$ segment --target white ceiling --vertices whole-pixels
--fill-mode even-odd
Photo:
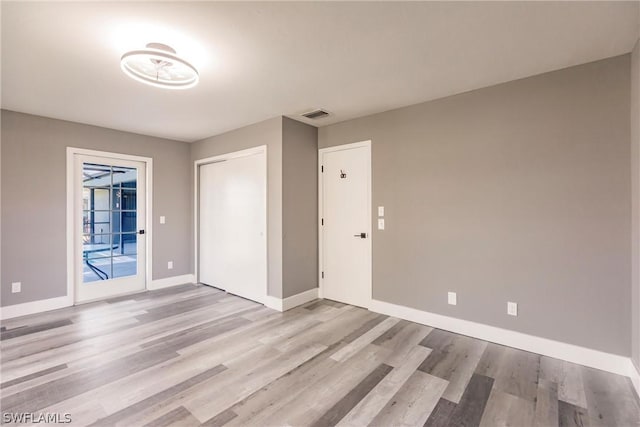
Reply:
[[[2,2],[2,93],[1,108],[190,142],[282,114],[293,117],[315,107],[324,107],[333,115],[312,123],[320,126],[624,53],[631,51],[640,31],[639,2],[385,2],[224,3],[202,2],[95,2]],[[196,88],[183,91],[163,90],[141,84],[125,76],[119,68],[119,57],[127,50],[143,47],[148,42],[167,43],[200,70],[201,82]]]

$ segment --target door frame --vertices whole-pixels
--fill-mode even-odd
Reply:
[[[365,148],[368,156],[367,166],[367,175],[368,189],[367,193],[368,202],[367,206],[368,216],[367,233],[369,237],[367,244],[367,249],[369,261],[368,282],[369,296],[366,302],[366,308],[370,308],[372,299],[372,241],[373,237],[372,228],[372,189],[371,140],[339,145],[319,149],[318,162],[318,219],[318,242],[319,246],[318,255],[318,281],[319,285],[318,294],[319,298],[324,298],[324,284],[323,271],[324,267],[323,260],[324,245],[323,238],[323,226],[322,221],[324,209],[323,204],[323,157],[324,153],[340,151],[357,148]]]
[[[75,288],[76,270],[75,243],[75,188],[76,184],[75,155],[81,155],[93,156],[119,160],[127,160],[145,163],[145,247],[145,290],[148,290],[152,279],[152,260],[153,216],[152,212],[153,202],[153,158],[118,153],[79,148],[68,146],[66,152],[66,183],[67,203],[66,207],[67,285],[67,293],[70,305],[83,304],[92,301],[76,301]]]
[[[200,284],[199,259],[199,239],[200,228],[199,219],[199,176],[200,166],[249,156],[257,154],[264,154],[265,170],[265,201],[264,224],[265,239],[264,252],[267,263],[264,294],[260,295],[261,299],[259,303],[265,304],[268,293],[269,262],[268,249],[268,209],[269,205],[268,194],[268,161],[267,144],[246,149],[205,158],[194,161],[194,261],[194,268],[195,282]]]

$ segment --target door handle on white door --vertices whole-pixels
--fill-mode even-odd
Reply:
[[[354,237],[358,237],[362,239],[364,239],[368,236],[367,235],[366,233],[360,233],[355,235],[354,236]]]

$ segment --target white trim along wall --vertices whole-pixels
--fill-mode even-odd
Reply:
[[[630,357],[621,356],[523,333],[465,320],[428,312],[412,308],[373,299],[369,309],[374,312],[391,316],[460,334],[487,341],[586,366],[621,375],[630,377],[636,390],[640,396],[640,376],[636,370]]]
[[[73,297],[69,295],[59,297],[12,305],[6,306],[0,308],[0,320],[4,320],[54,310],[72,306],[74,305]],[[175,276],[154,280],[147,279],[147,285],[146,290],[153,290],[190,283],[195,283],[195,275],[191,274],[186,274],[179,276]]]
[[[73,300],[71,296],[67,295],[65,296],[53,298],[6,306],[0,308],[0,319],[3,320],[39,313],[53,310],[68,307],[73,305]]]
[[[195,274],[184,274],[186,275],[175,276],[154,280],[148,281],[147,286],[147,290],[154,290],[159,289],[191,283],[196,283]]]
[[[271,296],[267,296],[264,302],[265,306],[278,311],[283,312],[312,301],[318,298],[318,288],[314,288],[283,299]]]

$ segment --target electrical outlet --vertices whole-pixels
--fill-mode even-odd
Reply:
[[[165,216],[160,216],[159,220],[160,224],[164,224],[166,223],[166,219]]]
[[[173,269],[173,261],[169,261],[168,264],[168,269]]]
[[[384,215],[384,206],[379,206],[378,209],[378,215],[379,217],[383,217]]]
[[[20,293],[21,291],[21,282],[13,282],[12,285],[12,293]]]
[[[383,218],[379,218],[378,221],[378,230],[384,230],[385,228],[385,223]]]
[[[507,312],[508,314],[513,316],[517,316],[518,310],[517,303],[513,302],[508,302],[507,305]]]
[[[448,304],[453,305],[457,305],[457,294],[454,292],[448,292]]]

